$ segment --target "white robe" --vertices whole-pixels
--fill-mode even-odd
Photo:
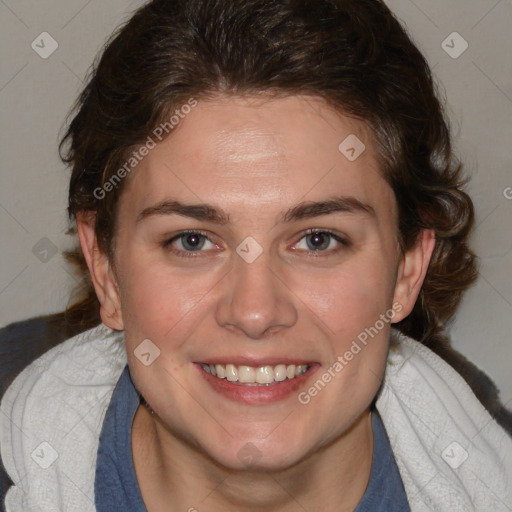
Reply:
[[[123,335],[102,324],[72,338],[52,349],[23,370],[7,390],[1,402],[0,423],[0,446],[3,463],[14,484],[8,491],[5,502],[7,512],[81,512],[94,511],[94,481],[99,437],[106,412],[115,386],[127,362]],[[376,405],[386,429],[412,511],[481,512],[512,512],[512,439],[492,418],[480,403],[462,377],[450,366],[425,346],[394,331],[398,342],[389,352],[384,381]]]

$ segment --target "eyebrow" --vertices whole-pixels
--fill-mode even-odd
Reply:
[[[285,223],[337,213],[363,214],[373,217],[377,217],[373,207],[360,201],[356,198],[348,196],[340,196],[322,201],[310,201],[301,203],[291,208],[281,215],[279,222]],[[165,200],[153,206],[144,209],[137,217],[137,222],[154,215],[170,215],[174,214],[199,220],[208,221],[220,224],[228,224],[230,221],[229,215],[223,210],[208,204],[185,204],[175,200]]]
[[[185,204],[175,200],[165,200],[153,206],[144,209],[137,217],[137,222],[154,215],[170,215],[175,214],[200,220],[209,221],[220,224],[225,224],[229,223],[229,216],[222,210],[207,204]]]
[[[290,222],[298,220],[313,218],[314,217],[336,213],[347,213],[354,214],[358,213],[376,217],[375,211],[373,207],[360,201],[356,198],[347,196],[339,196],[324,201],[314,202],[315,201],[304,202],[288,210],[281,218],[281,222]]]

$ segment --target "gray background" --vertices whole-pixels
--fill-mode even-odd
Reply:
[[[77,95],[89,67],[108,35],[142,2],[123,0],[0,0],[1,73],[0,78],[0,103],[2,115],[0,194],[0,239],[2,255],[0,273],[0,326],[33,316],[63,310],[75,282],[60,253],[73,244],[67,235],[66,198],[69,173],[58,158],[57,147],[66,116]],[[466,296],[451,330],[455,347],[490,375],[500,389],[503,402],[512,408],[512,249],[512,62],[512,0],[388,0],[388,5],[406,25],[433,68],[442,95],[447,101],[456,148],[472,178],[469,189],[476,205],[477,227],[471,244],[481,259],[479,280]],[[41,52],[51,50],[50,41],[42,32],[48,32],[59,45],[45,60],[31,47],[33,40]],[[468,49],[459,56],[465,41]]]

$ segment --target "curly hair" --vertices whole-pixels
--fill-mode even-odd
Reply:
[[[314,95],[341,113],[366,123],[377,145],[383,176],[393,189],[398,206],[398,236],[402,252],[413,246],[422,229],[434,229],[437,243],[420,295],[411,314],[395,326],[402,332],[436,349],[448,341],[444,331],[464,292],[477,277],[475,258],[466,242],[474,220],[473,202],[465,192],[461,165],[453,153],[448,125],[428,63],[402,26],[381,0],[154,0],[137,10],[130,20],[111,37],[94,66],[74,110],[74,116],[60,145],[61,159],[72,166],[68,212],[72,223],[81,211],[96,212],[95,230],[101,250],[112,256],[116,225],[116,205],[123,188],[122,180],[110,193],[100,197],[94,192],[106,184],[150,133],[190,98],[205,99],[218,95]],[[80,331],[99,322],[99,305],[90,282],[86,281],[85,298],[67,309]],[[88,274],[79,248],[67,256],[81,267],[84,277]]]

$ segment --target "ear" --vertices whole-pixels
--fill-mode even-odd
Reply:
[[[100,313],[103,323],[109,327],[116,330],[122,330],[124,329],[121,311],[121,303],[118,285],[110,262],[108,256],[99,249],[95,232],[95,222],[96,216],[94,212],[79,212],[76,219],[79,239],[80,243],[100,305]]]
[[[420,234],[414,247],[413,247],[403,255],[398,268],[394,294],[393,304],[398,303],[403,307],[396,309],[396,314],[393,318],[393,323],[399,322],[410,314],[413,309],[425,278],[427,271],[435,246],[435,234],[433,230],[423,230]]]

